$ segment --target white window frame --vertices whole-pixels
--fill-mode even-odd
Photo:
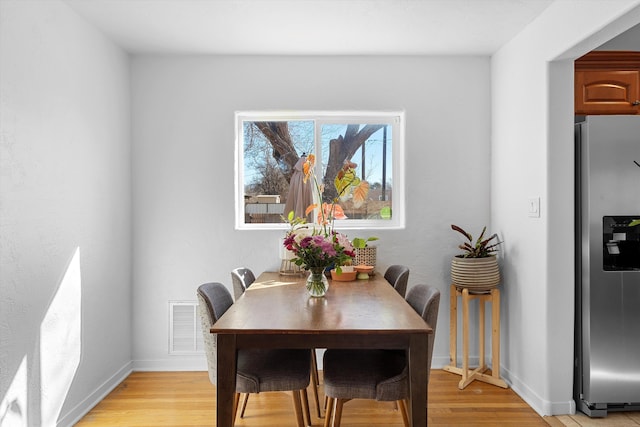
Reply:
[[[319,130],[322,124],[349,123],[369,124],[388,123],[392,125],[392,178],[393,182],[392,213],[391,219],[357,219],[335,220],[335,227],[340,230],[378,230],[401,229],[405,228],[406,207],[405,200],[405,162],[404,158],[405,144],[405,111],[267,111],[237,111],[235,115],[235,204],[235,229],[240,230],[285,230],[289,228],[288,223],[245,223],[244,194],[244,166],[243,123],[249,121],[311,120],[315,122],[315,134],[320,135]],[[323,168],[319,155],[317,161],[318,175]],[[320,144],[316,138],[316,147]]]

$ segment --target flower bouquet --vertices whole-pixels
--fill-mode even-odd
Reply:
[[[346,218],[342,209],[336,202],[341,197],[348,193],[354,198],[366,197],[368,190],[368,183],[357,178],[354,169],[356,165],[347,161],[334,181],[338,192],[338,197],[330,204],[323,202],[317,216],[317,223],[309,224],[304,218],[294,217],[294,213],[290,212],[286,220],[291,226],[283,242],[284,246],[295,255],[291,262],[312,272],[307,280],[307,289],[312,296],[324,296],[328,287],[328,282],[323,271],[330,266],[335,266],[336,272],[341,273],[341,267],[350,262],[355,255],[353,245],[345,235],[334,230],[334,220]],[[313,180],[314,187],[320,201],[322,200],[323,188],[318,182],[315,172],[315,155],[309,154],[303,166],[304,181]],[[318,204],[312,204],[305,210],[305,216],[317,208]]]

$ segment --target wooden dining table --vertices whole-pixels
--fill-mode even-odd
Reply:
[[[408,409],[411,427],[422,427],[427,425],[427,357],[428,335],[433,333],[432,329],[380,274],[373,275],[370,279],[345,282],[331,280],[326,296],[318,298],[309,296],[304,285],[306,277],[290,277],[268,272],[260,275],[256,280],[213,326],[209,332],[217,334],[217,396],[216,427],[233,427],[234,394],[236,387],[236,363],[238,348],[365,348],[406,349],[408,355],[410,394]]]

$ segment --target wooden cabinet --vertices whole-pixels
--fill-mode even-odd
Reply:
[[[624,51],[593,51],[575,61],[575,115],[614,114],[640,114],[640,52]]]

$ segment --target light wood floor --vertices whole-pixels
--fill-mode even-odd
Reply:
[[[215,389],[210,383],[206,372],[137,372],[132,374],[84,417],[76,426],[109,427],[161,427],[165,426],[180,427],[215,426]],[[428,405],[428,426],[442,427],[446,426],[557,427],[640,427],[640,412],[611,413],[604,419],[592,419],[582,414],[542,418],[511,390],[475,382],[463,390],[457,388],[459,376],[440,370],[433,370],[430,379]],[[251,395],[244,419],[237,419],[236,426],[267,427],[283,427],[295,425],[290,393],[264,393],[259,395]],[[343,426],[367,426],[402,427],[400,413],[393,408],[391,403],[357,400],[346,403],[343,415]],[[312,426],[322,426],[324,420],[317,418],[311,401]]]
[[[559,422],[559,424],[552,424],[552,426],[565,427],[640,427],[640,412],[636,411],[634,412],[611,412],[604,418],[589,418],[586,414],[579,413],[572,415],[565,415],[553,417],[553,421]]]
[[[215,426],[215,389],[210,383],[206,372],[134,372],[80,421],[76,426],[112,427],[211,426]],[[428,426],[490,426],[537,427],[562,426],[563,424],[548,423],[534,411],[510,389],[503,389],[475,381],[462,391],[457,388],[459,376],[439,370],[433,370],[430,378],[428,404]],[[237,418],[236,426],[269,427],[295,426],[290,393],[263,393],[259,395],[251,395],[244,419]],[[402,427],[401,415],[391,403],[360,400],[355,400],[345,404],[342,426],[371,426]],[[322,426],[324,420],[317,418],[313,405],[310,401],[313,426]]]

